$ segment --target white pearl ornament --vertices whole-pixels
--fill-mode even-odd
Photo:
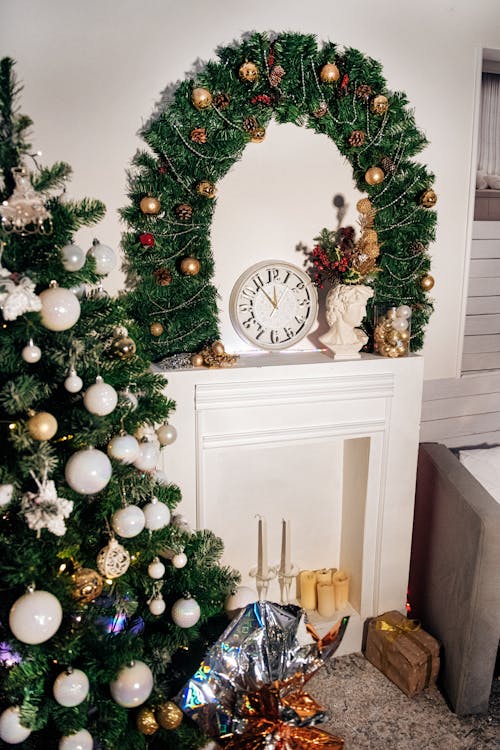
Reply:
[[[73,272],[80,270],[84,266],[86,258],[84,251],[80,247],[73,243],[64,246],[61,250],[61,258],[63,266],[66,271]]]
[[[200,607],[194,598],[181,598],[174,603],[171,612],[171,617],[175,624],[184,629],[189,628],[196,624],[200,618],[201,612]]]
[[[137,458],[132,462],[135,467],[142,471],[151,471],[155,468],[159,460],[159,450],[156,443],[149,441],[139,443],[139,452]]]
[[[83,386],[83,382],[81,378],[77,374],[75,369],[71,368],[69,373],[67,377],[64,382],[64,386],[67,391],[71,393],[76,393],[80,391]]]
[[[42,353],[41,349],[33,343],[33,339],[30,339],[29,343],[23,348],[21,353],[22,359],[26,362],[31,364],[37,362],[41,359]]]
[[[73,734],[64,736],[60,739],[58,746],[59,750],[92,750],[94,744],[92,735],[86,729],[82,729]]]
[[[54,595],[46,591],[32,590],[22,596],[12,605],[9,615],[9,627],[15,637],[21,642],[32,645],[40,644],[50,639],[57,631],[62,621],[62,608],[60,602]]]
[[[118,535],[124,538],[132,538],[138,535],[144,529],[145,523],[145,515],[140,507],[133,505],[129,505],[118,510],[113,514],[112,521],[112,528]]]
[[[92,257],[95,261],[96,271],[99,275],[106,275],[115,268],[117,260],[116,254],[113,249],[105,245],[101,244],[98,240],[94,240],[92,246],[88,251],[88,256]]]
[[[106,487],[111,477],[112,471],[111,463],[108,457],[100,450],[93,448],[87,448],[76,452],[70,457],[65,466],[65,477],[66,481],[71,488],[80,494],[87,495],[96,494]]]
[[[138,456],[140,447],[138,442],[135,437],[129,434],[116,435],[108,444],[107,449],[108,456],[117,460],[124,464],[131,464]]]
[[[172,559],[172,565],[177,569],[182,569],[187,563],[187,558],[186,553],[182,552],[174,555]]]
[[[165,423],[156,430],[156,434],[161,445],[166,446],[171,444],[176,441],[177,435],[177,431],[175,427],[169,424]]]
[[[162,578],[165,572],[165,568],[164,564],[160,561],[158,557],[155,557],[148,567],[148,575],[153,579],[157,580]]]
[[[127,666],[123,667],[119,672],[115,680],[110,683],[110,690],[112,697],[117,704],[126,708],[134,708],[143,704],[149,697],[153,689],[153,676],[149,667],[143,661],[136,661]]]
[[[230,618],[234,617],[238,612],[241,609],[252,603],[258,601],[258,594],[256,590],[246,586],[238,586],[235,591],[226,598],[224,605],[225,612],[227,613]]]
[[[82,670],[76,669],[72,669],[59,674],[54,683],[53,688],[53,692],[56,702],[65,707],[73,707],[82,703],[87,697],[89,690],[89,681],[87,676]]]
[[[9,744],[17,744],[22,742],[30,736],[31,730],[23,726],[20,721],[20,706],[11,706],[2,712],[0,716],[0,739]]]
[[[166,606],[163,596],[159,595],[150,601],[149,606],[150,613],[156,616],[159,616],[165,612]]]
[[[111,413],[116,407],[118,400],[118,395],[115,389],[110,385],[104,382],[102,376],[97,376],[95,384],[91,385],[86,391],[83,399],[85,408],[92,414],[100,416],[105,416]]]
[[[151,502],[144,506],[143,510],[146,520],[145,525],[147,530],[156,531],[168,526],[171,516],[169,507],[165,504],[161,502],[160,503],[156,497],[153,497]]]
[[[75,294],[69,289],[61,288],[51,282],[51,286],[40,293],[39,297],[42,304],[41,313],[41,321],[43,326],[49,330],[57,332],[69,329],[77,322],[80,316],[80,304]]]

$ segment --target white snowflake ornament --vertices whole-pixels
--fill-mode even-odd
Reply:
[[[28,492],[23,495],[21,503],[21,510],[30,529],[37,531],[38,538],[42,529],[45,528],[56,536],[63,536],[67,530],[64,519],[68,518],[73,509],[73,501],[58,497],[54,482],[45,476],[41,482],[32,474],[33,478],[38,486],[38,492]]]

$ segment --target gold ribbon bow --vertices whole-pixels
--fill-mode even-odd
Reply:
[[[387,632],[389,640],[395,640],[400,635],[410,635],[421,628],[420,621],[404,618],[398,623],[391,623],[383,619],[376,619],[374,625],[375,629]]]
[[[311,623],[306,623],[306,629],[317,643],[318,654],[321,654],[322,650],[332,642],[335,640],[338,635],[342,621],[340,620],[321,638]]]

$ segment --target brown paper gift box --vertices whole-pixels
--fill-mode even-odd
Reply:
[[[416,622],[409,620],[398,611],[391,611],[369,621],[366,642],[365,657],[381,671],[408,696],[412,697],[435,682],[439,671],[439,644],[435,638],[420,628]]]

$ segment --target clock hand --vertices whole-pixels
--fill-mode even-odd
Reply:
[[[290,289],[286,288],[278,300],[277,300],[273,310],[270,315],[271,318],[272,316],[276,310],[277,308],[278,310],[279,305],[283,298],[289,290]],[[274,290],[275,292],[276,294],[276,290]]]
[[[277,298],[276,287],[274,287],[273,295],[274,305],[275,309],[278,305]]]
[[[276,294],[274,294],[274,299],[269,296],[265,290],[261,287],[261,290],[266,297],[273,306],[273,308],[276,308],[277,304],[276,299]]]

